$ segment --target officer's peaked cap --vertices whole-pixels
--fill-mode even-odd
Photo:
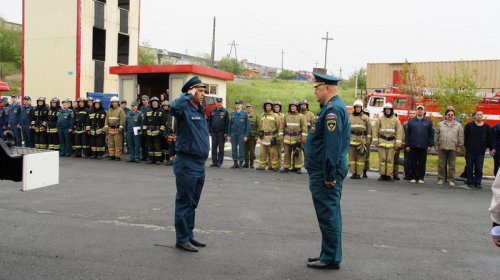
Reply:
[[[134,100],[134,101],[131,102],[131,106],[138,106],[138,102]]]
[[[182,92],[185,93],[189,90],[196,87],[202,87],[206,88],[206,85],[200,80],[198,76],[193,76],[191,79],[186,82],[182,88]]]
[[[332,85],[338,85],[338,82],[342,80],[339,78],[328,75],[323,74],[313,73],[315,79],[314,83],[313,83],[315,87],[323,84]]]
[[[235,104],[243,104],[243,101],[239,99],[238,98],[235,102]]]
[[[223,98],[219,97],[217,97],[216,100],[218,102],[223,102]]]

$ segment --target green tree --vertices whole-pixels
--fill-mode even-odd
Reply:
[[[399,83],[396,85],[400,93],[406,94],[410,96],[410,101],[411,109],[415,109],[416,103],[417,100],[422,98],[424,93],[427,89],[426,81],[422,75],[418,73],[415,65],[410,63],[406,60],[403,64],[403,69],[399,71]]]
[[[158,58],[156,53],[150,50],[152,49],[150,42],[149,44],[149,41],[143,41],[139,49],[139,65],[153,65],[158,64]]]
[[[434,79],[432,86],[432,90],[439,112],[444,114],[448,106],[455,107],[457,117],[461,119],[464,124],[469,120],[471,115],[475,108],[481,101],[481,97],[477,95],[477,89],[482,86],[477,82],[480,81],[478,70],[470,70],[464,65],[462,65],[453,69],[452,73],[448,74],[438,71]]]
[[[355,88],[356,82],[356,74],[358,77],[358,90],[362,90],[366,89],[366,84],[367,76],[365,67],[360,69],[352,73],[346,81],[342,81],[341,86],[342,89],[350,89]]]
[[[21,50],[22,52],[22,31],[7,27],[3,19],[0,17],[0,62],[7,62],[14,63],[18,67],[20,67],[22,63]]]
[[[242,67],[238,60],[234,58],[230,58],[224,57],[226,58],[222,58],[219,62],[219,69],[224,71],[233,73],[233,74],[237,75],[241,74],[242,70]]]
[[[282,70],[278,76],[278,79],[287,80],[294,80],[298,78],[298,74],[290,70]]]

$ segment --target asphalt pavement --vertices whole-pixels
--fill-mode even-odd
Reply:
[[[226,159],[222,168],[207,168],[206,182],[197,214],[196,233],[199,240],[209,244],[198,253],[187,253],[173,248],[175,242],[174,219],[175,180],[171,167],[100,160],[60,158],[60,184],[27,192],[20,192],[21,183],[0,181],[0,279],[246,279],[497,279],[500,274],[500,249],[493,246],[489,233],[491,226],[488,210],[491,198],[491,181],[484,181],[484,190],[468,190],[435,185],[436,178],[428,178],[425,184],[410,184],[405,181],[379,183],[375,173],[370,173],[367,180],[345,180],[342,199],[344,258],[339,271],[318,271],[306,267],[306,258],[319,256],[321,238],[310,195],[307,175],[274,173],[270,171],[234,170],[229,168],[231,161]]]

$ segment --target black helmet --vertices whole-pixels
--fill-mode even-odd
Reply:
[[[51,103],[55,103],[57,108],[58,107],[60,106],[60,100],[56,97],[55,97],[51,99],[50,102]]]
[[[270,104],[271,106],[271,111],[273,110],[272,105],[273,107],[274,103],[273,101],[268,99],[268,100],[265,101],[263,105],[264,112],[265,110],[266,112],[266,108],[265,108],[267,104]]]
[[[46,98],[44,97],[40,97],[36,100],[38,101],[42,101],[45,102]]]

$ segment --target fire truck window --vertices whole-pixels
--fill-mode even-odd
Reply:
[[[406,99],[395,99],[394,102],[394,107],[397,108],[406,108]]]
[[[370,100],[369,105],[373,107],[383,107],[384,103],[384,98],[380,97],[372,97]]]
[[[205,104],[207,105],[211,105],[216,104],[215,99],[215,97],[205,97]]]

